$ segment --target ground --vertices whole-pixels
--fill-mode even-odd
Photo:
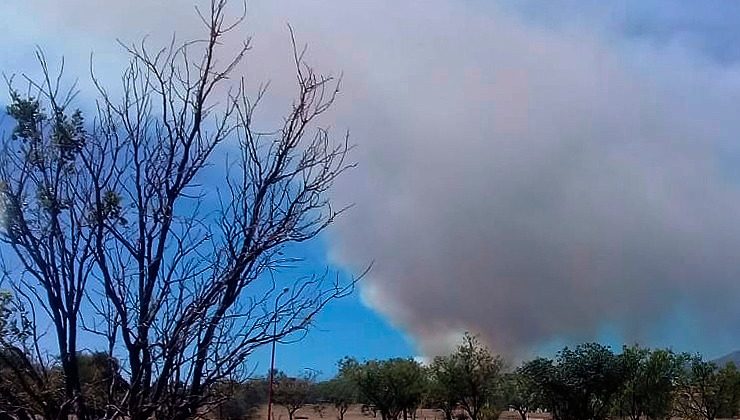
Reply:
[[[308,406],[299,410],[296,414],[296,420],[302,419],[313,420],[337,420],[337,415],[335,409],[331,406],[326,406],[322,412],[314,406]],[[421,409],[417,411],[416,420],[444,420],[444,414],[440,411],[428,409]],[[345,415],[345,420],[374,420],[371,414],[363,414],[360,405],[355,405]],[[288,413],[286,409],[277,405],[273,407],[273,420],[288,420]],[[500,415],[499,420],[520,420],[518,413],[505,411]],[[549,415],[541,413],[534,413],[527,417],[533,419],[549,419]],[[257,418],[262,419],[267,418],[267,408],[263,406]],[[377,420],[381,420],[378,414]]]

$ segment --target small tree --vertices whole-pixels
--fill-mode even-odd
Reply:
[[[499,357],[492,355],[488,349],[474,336],[466,333],[461,344],[457,348],[455,352],[449,355],[436,357],[430,367],[430,385],[428,397],[431,404],[436,408],[443,411],[447,420],[452,419],[456,407],[461,407],[471,420],[477,420],[487,417],[497,417],[501,402],[499,392],[502,379],[503,360]]]
[[[559,377],[558,372],[553,360],[544,357],[540,357],[523,363],[518,369],[519,374],[526,377],[533,384],[533,388],[536,392],[535,400],[538,402],[539,408],[545,408],[552,412],[555,419],[561,419],[556,411],[559,401],[559,394],[562,387]]]
[[[267,392],[268,386],[267,381],[263,378],[257,378],[241,382],[227,381],[223,381],[215,386],[213,394],[217,408],[218,417],[222,420],[242,420],[254,418],[260,407],[264,405],[267,401]]]
[[[652,350],[635,346],[629,347],[625,346],[620,357],[624,372],[624,384],[619,396],[616,408],[620,415],[626,415],[633,420],[638,420],[643,416],[652,419],[663,419],[669,417],[672,411],[675,386],[681,374],[685,358],[670,351],[660,349]]]
[[[718,411],[718,416],[724,418],[734,418],[740,415],[740,371],[733,362],[729,362],[718,371],[718,381],[720,384],[720,393],[722,394],[720,408]]]
[[[335,409],[337,414],[337,420],[344,420],[344,417],[351,405],[357,402],[358,394],[357,387],[347,373],[340,371],[336,377],[324,382],[320,383],[318,388],[320,397],[323,401],[327,401],[331,403]]]
[[[289,416],[289,420],[294,420],[295,413],[301,408],[308,404],[313,394],[315,383],[315,374],[309,373],[301,377],[288,377],[284,372],[278,372],[274,379],[274,395],[273,399],[274,403],[283,406],[287,411]]]
[[[530,377],[526,371],[518,368],[514,373],[509,374],[504,377],[502,388],[502,397],[505,405],[519,413],[522,420],[526,420],[528,412],[538,407],[540,392],[534,379]]]
[[[455,361],[451,355],[435,357],[428,370],[429,374],[429,381],[427,393],[427,403],[431,406],[443,412],[446,420],[453,420],[454,411],[457,409],[460,399],[460,393],[458,387],[459,378],[458,373],[455,368]]]
[[[487,348],[474,336],[466,333],[462,342],[452,356],[450,364],[454,374],[458,379],[455,384],[458,394],[458,402],[472,420],[480,420],[484,411],[497,411],[499,407],[493,407],[496,392],[500,384],[503,367],[503,360],[497,356],[493,356]],[[492,412],[488,414],[494,417],[498,415]]]
[[[524,365],[522,369],[528,376],[536,381],[536,386],[541,389],[541,401],[552,413],[555,420],[602,420],[607,418],[613,402],[622,386],[623,378],[622,364],[609,348],[596,343],[587,343],[571,349],[567,347],[559,352],[555,361],[544,358],[536,359]]]
[[[340,374],[346,374],[356,385],[359,392],[360,400],[380,412],[383,420],[397,420],[402,414],[404,420],[417,409],[422,400],[426,386],[426,380],[424,369],[414,359],[403,359],[397,358],[382,361],[374,360],[360,364],[353,359],[346,359],[341,362]]]
[[[620,357],[624,370],[624,385],[617,402],[616,406],[616,410],[621,417],[625,415],[631,420],[639,420],[645,410],[646,400],[648,396],[646,392],[647,386],[646,379],[646,366],[650,353],[649,349],[642,348],[638,346],[634,346],[630,347],[624,346],[623,351]]]

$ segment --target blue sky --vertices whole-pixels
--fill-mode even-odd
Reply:
[[[320,378],[327,378],[336,373],[338,360],[348,356],[362,360],[366,359],[400,357],[412,357],[416,355],[415,345],[410,337],[404,335],[402,331],[392,325],[388,319],[383,317],[363,303],[361,296],[362,281],[350,296],[332,302],[319,314],[314,323],[314,327],[299,342],[278,343],[276,349],[276,368],[297,375],[303,373],[305,369],[313,369],[320,372]],[[327,247],[324,236],[308,244],[301,254],[307,263],[298,270],[302,273],[322,273],[328,268],[331,275],[337,274],[348,279],[351,273],[343,272],[341,267],[333,266],[327,258]],[[256,353],[250,362],[257,375],[269,372],[270,348],[266,347]],[[284,280],[293,278],[295,273],[285,273]]]
[[[366,359],[401,357],[411,357],[415,355],[414,345],[386,320],[362,304],[357,294],[332,304],[316,319],[315,327],[301,342],[286,344],[278,344],[276,350],[276,368],[298,375],[306,368],[319,370],[323,379],[336,373],[337,361],[346,356],[352,356],[361,360]],[[263,348],[252,360],[258,373],[265,374],[269,368],[269,348]]]
[[[328,267],[349,276],[374,260],[374,269],[353,296],[329,306],[303,343],[278,347],[278,366],[294,373],[308,366],[331,374],[338,359],[348,354],[361,358],[426,355],[447,351],[465,329],[477,333],[495,349],[515,359],[553,350],[567,343],[598,339],[617,347],[627,341],[701,352],[714,357],[740,348],[740,281],[740,218],[740,122],[736,111],[740,102],[740,5],[731,1],[537,1],[505,2],[438,0],[423,2],[260,1],[249,1],[249,16],[241,35],[254,37],[245,72],[250,82],[271,81],[271,91],[260,118],[266,127],[278,121],[293,92],[285,23],[290,21],[300,40],[309,43],[309,60],[324,71],[344,74],[344,86],[334,112],[324,122],[338,133],[350,129],[359,166],[335,187],[334,199],[357,206],[306,251],[309,270]],[[118,1],[71,0],[60,6],[39,0],[11,0],[0,5],[0,26],[9,29],[0,43],[0,70],[7,72],[33,71],[33,46],[42,46],[53,59],[65,55],[69,74],[80,74],[83,106],[95,97],[85,90],[90,51],[94,51],[97,74],[112,83],[125,58],[114,40],[135,41],[148,34],[152,43],[166,41],[174,30],[183,39],[197,34],[193,11],[186,0]],[[266,352],[254,358],[260,372],[267,371]]]

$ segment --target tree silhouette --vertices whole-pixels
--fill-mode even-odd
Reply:
[[[0,238],[4,244],[3,254],[12,252],[21,269],[14,277],[15,292],[31,301],[52,324],[62,373],[64,396],[60,416],[74,415],[81,420],[91,417],[90,403],[82,387],[78,341],[83,332],[104,338],[108,360],[121,360],[121,374],[128,379],[127,391],[107,395],[106,417],[139,420],[153,418],[185,419],[213,402],[212,389],[222,381],[244,379],[244,362],[256,348],[307,329],[325,304],[350,292],[356,280],[342,282],[325,272],[286,280],[288,268],[300,264],[299,245],[317,236],[347,208],[333,206],[326,195],[335,180],[353,164],[346,159],[350,148],[347,136],[336,142],[315,121],[332,106],[339,88],[338,80],[320,75],[304,62],[304,50],[293,45],[297,94],[278,129],[266,132],[255,129],[255,112],[266,90],[261,87],[254,97],[247,94],[244,82],[230,80],[250,49],[249,39],[227,60],[222,41],[242,22],[243,14],[230,21],[226,0],[211,0],[209,10],[197,11],[205,27],[204,38],[172,44],[162,49],[152,49],[145,43],[125,47],[131,61],[121,77],[123,95],[114,96],[93,73],[98,96],[97,113],[92,119],[71,107],[77,91],[62,89],[62,71],[54,75],[42,53],[37,53],[44,75],[40,81],[25,78],[30,90],[23,95],[9,78],[11,102],[6,110],[16,123],[0,154]],[[279,291],[288,288],[278,306],[271,305]],[[223,172],[217,175],[212,172],[218,162]],[[237,155],[225,159],[226,148]]]

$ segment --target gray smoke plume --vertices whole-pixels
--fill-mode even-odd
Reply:
[[[360,168],[342,192],[358,206],[338,227],[334,251],[337,260],[356,268],[372,257],[377,262],[365,289],[366,301],[414,336],[427,354],[447,350],[453,337],[466,329],[479,333],[498,351],[519,356],[552,343],[604,337],[704,350],[713,354],[740,344],[737,329],[740,322],[740,192],[738,181],[738,72],[735,66],[721,66],[678,44],[656,45],[642,39],[626,40],[585,28],[537,26],[498,11],[485,16],[446,2],[433,13],[409,12],[410,27],[379,35],[368,55],[375,56],[363,105],[352,107],[360,125]]]
[[[444,351],[461,331],[479,332],[498,352],[521,355],[555,342],[591,339],[607,335],[654,344],[668,344],[719,353],[740,344],[740,158],[740,70],[721,42],[726,33],[693,33],[680,20],[692,14],[682,10],[677,21],[656,21],[649,2],[633,3],[634,13],[613,14],[601,1],[582,8],[571,3],[544,8],[524,2],[522,8],[475,1],[386,2],[321,1],[293,3],[258,1],[250,3],[249,32],[256,36],[251,73],[258,80],[272,79],[276,96],[288,101],[290,70],[284,24],[291,21],[301,40],[310,43],[309,58],[322,69],[343,69],[344,87],[333,122],[337,131],[351,127],[360,166],[338,186],[337,201],[357,204],[337,225],[330,238],[332,259],[351,270],[375,260],[374,269],[362,287],[366,302],[412,336],[426,355]],[[154,31],[180,24],[179,33],[190,33],[193,23],[173,2],[117,1],[110,14],[98,14],[93,0],[73,0],[52,11],[48,5],[35,6],[43,24],[80,34],[93,15],[92,29],[100,34],[139,35],[120,24],[119,15],[136,15]]]

